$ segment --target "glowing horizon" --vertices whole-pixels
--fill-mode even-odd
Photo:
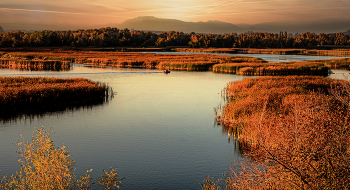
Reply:
[[[346,0],[323,0],[319,1],[315,0],[215,0],[164,0],[160,1],[156,0],[143,1],[137,0],[130,0],[127,2],[119,0],[101,0],[97,2],[92,0],[63,0],[55,2],[51,2],[40,0],[34,0],[29,3],[23,0],[9,1],[11,0],[3,0],[0,4],[0,23],[15,24],[20,24],[55,25],[63,27],[73,27],[71,26],[84,27],[111,24],[119,24],[129,19],[141,16],[152,16],[160,18],[175,19],[190,22],[217,20],[234,24],[256,24],[270,22],[310,22],[322,19],[339,18],[349,19],[348,7],[350,7],[350,1]]]

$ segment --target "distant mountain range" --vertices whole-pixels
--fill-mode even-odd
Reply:
[[[4,32],[3,28],[0,26],[0,32]]]
[[[235,32],[240,33],[245,31],[241,28],[233,24],[218,21],[198,22],[186,22],[178,20],[172,19],[166,19],[158,18],[150,16],[146,16],[144,17],[139,17],[132,19],[124,21],[123,23],[119,25],[119,28],[125,28],[137,30],[152,31],[180,31],[186,33],[194,32],[199,33],[230,33]]]
[[[56,25],[40,24],[18,23],[0,23],[0,26],[4,27],[4,29],[0,28],[0,32],[4,30],[7,31],[19,30],[27,32],[31,32],[37,30],[66,30],[89,29],[107,27],[116,27],[120,29],[126,28],[135,30],[150,31],[159,33],[163,31],[167,32],[170,31],[177,31],[187,33],[193,32],[198,33],[205,33],[218,34],[231,33],[258,32],[278,33],[281,31],[286,31],[293,34],[298,33],[312,32],[319,33],[346,33],[346,31],[350,30],[350,18],[339,18],[324,20],[320,20],[315,22],[283,23],[264,23],[248,25],[249,24],[235,24],[218,21],[196,22],[189,22],[173,19],[158,18],[151,16],[144,16],[127,20],[120,24],[113,23],[81,27],[77,26],[74,28],[71,26],[60,26]]]
[[[295,24],[287,23],[265,23],[249,25],[245,24],[238,24],[236,25],[229,23],[219,21],[197,22],[185,22],[180,20],[172,19],[165,19],[148,16],[144,17],[138,17],[133,19],[127,20],[120,24],[115,25],[119,28],[127,28],[136,30],[151,31],[181,31],[187,33],[193,32],[200,33],[241,33],[249,31],[258,32],[263,32],[278,33],[281,31],[286,31],[289,33],[303,33],[307,32],[324,33],[337,33],[344,32],[350,29],[350,19],[345,19],[341,18],[335,19],[322,20],[312,23],[293,23]]]

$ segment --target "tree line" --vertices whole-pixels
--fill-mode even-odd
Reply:
[[[224,34],[205,34],[187,33],[171,31],[158,34],[150,32],[138,31],[131,31],[128,29],[108,28],[70,31],[51,31],[49,30],[27,33],[19,31],[0,33],[0,47],[57,47],[61,46],[82,47],[96,46],[99,47],[154,47],[177,46],[187,46],[197,48],[207,48],[211,47],[220,48],[304,48],[316,46],[323,46],[328,45],[343,46],[350,45],[350,36],[342,33],[328,34],[317,34],[308,32],[295,36],[287,35],[287,32],[280,32],[280,34],[256,32]]]

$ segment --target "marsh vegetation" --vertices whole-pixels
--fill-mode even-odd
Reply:
[[[101,85],[83,78],[66,79],[39,77],[0,77],[0,118],[5,119],[24,114],[29,114],[52,111],[59,110],[87,105],[100,104],[107,101],[112,92],[110,88],[106,85]]]
[[[242,163],[232,165],[225,182],[227,189],[345,189],[349,188],[350,171],[349,167],[350,153],[350,133],[348,121],[349,111],[350,84],[348,81],[327,79],[322,77],[302,76],[289,76],[287,77],[261,77],[253,79],[245,79],[241,81],[228,84],[226,91],[228,101],[222,111],[221,122],[232,133],[239,144],[243,153],[249,156],[255,162],[250,164]],[[221,185],[208,178],[202,188],[217,188]]]
[[[314,75],[327,76],[330,69],[348,69],[350,62],[350,58],[343,58],[328,60],[321,60],[298,62],[287,62],[269,63],[259,58],[248,57],[244,56],[221,55],[201,54],[166,54],[119,52],[74,51],[70,50],[56,50],[54,51],[36,51],[14,52],[3,52],[2,58],[4,56],[3,64],[21,68],[27,65],[32,65],[36,63],[32,61],[23,61],[19,59],[17,62],[8,60],[9,58],[40,59],[45,58],[53,60],[57,67],[69,68],[66,63],[69,62],[92,65],[120,67],[133,68],[146,68],[163,69],[176,70],[199,71],[208,71],[231,73],[241,75],[259,76],[300,75]],[[52,62],[46,61],[41,62],[49,64]]]
[[[182,55],[139,53],[97,52],[62,50],[48,51],[2,52],[3,63],[9,65],[30,65],[29,60],[40,59],[38,65],[52,62],[44,61],[45,57],[53,62],[71,62],[102,66],[168,69],[178,70],[226,72],[235,74],[256,76],[273,75],[275,77],[262,77],[231,83],[227,86],[225,93],[228,102],[221,111],[222,115],[217,117],[227,130],[239,144],[239,151],[252,159],[252,163],[247,162],[232,166],[225,182],[228,189],[265,188],[318,189],[347,187],[349,175],[349,131],[347,121],[348,116],[349,86],[348,82],[307,75],[328,75],[329,69],[336,68],[347,69],[349,65],[349,58],[318,61],[299,62],[269,63],[261,59],[238,56],[196,54]],[[31,78],[22,77],[1,77],[1,114],[10,116],[19,113],[31,113],[37,110],[68,105],[79,105],[94,101],[103,102],[108,92],[108,87],[94,83],[85,79]],[[3,179],[3,186],[8,183],[20,187],[24,184],[28,185],[35,176],[27,177],[25,182],[15,181],[23,178],[19,177]],[[87,183],[78,181],[74,178],[65,179],[61,178],[62,188]],[[208,178],[202,188],[215,188],[220,185]],[[304,76],[279,76],[281,75],[306,75]],[[34,172],[24,168],[23,171]],[[105,172],[106,176],[114,176]],[[26,176],[22,173],[16,176]],[[90,178],[86,175],[82,179]],[[37,131],[38,136],[42,133]]]
[[[70,70],[70,65],[68,62],[58,61],[41,60],[37,59],[32,60],[16,58],[17,59],[12,58],[11,60],[11,58],[5,59],[7,58],[3,58],[1,59],[0,60],[0,68],[7,69],[29,70],[32,71],[65,71]]]

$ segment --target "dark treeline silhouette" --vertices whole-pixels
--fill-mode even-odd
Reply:
[[[0,33],[0,47],[57,47],[61,46],[84,47],[92,46],[103,47],[149,47],[154,46],[158,47],[173,46],[188,46],[196,48],[206,48],[210,47],[223,48],[303,48],[328,45],[335,46],[341,46],[350,45],[350,35],[346,35],[342,33],[330,34],[326,34],[304,33],[298,36],[288,36],[286,31],[278,34],[268,33],[245,33],[239,34],[235,33],[229,34],[197,34],[193,32],[188,34],[173,31],[156,34],[151,32],[137,31],[131,31],[127,29],[119,30],[121,29],[107,27],[107,28],[83,30],[71,31],[38,31],[30,33],[25,33],[20,31]]]

